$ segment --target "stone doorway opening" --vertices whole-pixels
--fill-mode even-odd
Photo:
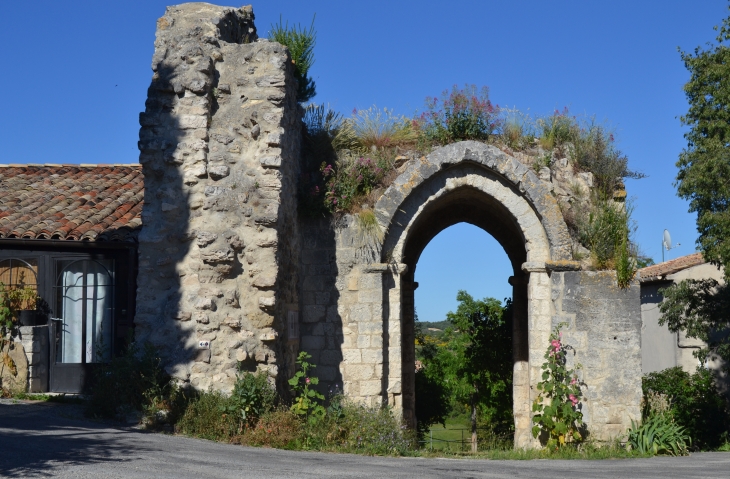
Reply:
[[[525,402],[525,395],[529,396],[529,387],[527,379],[522,372],[527,370],[527,280],[520,268],[527,258],[522,235],[508,211],[492,197],[476,188],[465,186],[453,190],[422,211],[410,230],[403,249],[403,263],[408,266],[400,277],[401,301],[401,334],[403,414],[414,425],[416,396],[415,385],[415,300],[417,263],[428,243],[445,229],[460,223],[468,223],[482,229],[496,239],[508,255],[512,268],[512,274],[509,278],[513,299],[512,312],[513,412],[516,424],[527,415],[529,422],[529,400]]]
[[[482,375],[476,403],[480,436],[487,432],[485,427],[492,427],[489,433],[498,435],[500,441],[513,441],[509,429],[513,425],[512,408],[512,331],[513,327],[511,301],[513,289],[508,280],[513,274],[513,268],[501,245],[482,229],[468,223],[459,223],[443,230],[432,239],[422,252],[412,273],[414,277],[416,360],[415,389],[415,414],[419,430],[424,432],[439,415],[444,415],[448,429],[463,428],[461,432],[468,441],[470,434],[470,409],[472,405],[467,391],[457,386],[465,374],[472,374],[475,367]],[[474,349],[464,331],[470,320],[480,327],[471,331],[480,347]],[[440,425],[433,423],[436,448],[445,444],[438,441]],[[449,313],[454,313],[456,325],[448,321]],[[469,362],[463,360],[466,354],[473,359]]]
[[[383,275],[383,384],[388,386],[387,401],[401,411],[405,420],[415,426],[414,361],[414,275],[419,257],[428,243],[443,230],[458,223],[469,223],[489,233],[502,247],[509,258],[512,270],[513,326],[513,406],[516,447],[529,447],[533,442],[530,432],[532,394],[529,386],[536,384],[541,360],[534,353],[541,351],[550,333],[552,316],[551,283],[545,266],[548,262],[570,260],[570,239],[557,203],[550,193],[527,167],[493,147],[473,142],[461,142],[444,147],[409,165],[376,204],[376,213],[385,233],[382,250],[382,264],[393,266]]]

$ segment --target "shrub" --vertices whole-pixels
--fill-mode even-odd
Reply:
[[[114,358],[108,363],[98,363],[94,372],[91,393],[86,412],[89,416],[120,419],[133,411],[142,411],[154,404],[160,402],[169,397],[173,389],[169,375],[163,370],[158,352],[151,344],[145,344],[140,351],[138,343],[130,343],[124,355]]]
[[[466,85],[463,89],[453,85],[451,92],[445,90],[442,94],[441,105],[436,97],[426,99],[426,110],[416,123],[423,137],[428,141],[443,144],[464,140],[486,140],[501,128],[502,120],[499,115],[499,107],[490,102],[488,87],[482,87],[479,91],[475,85]]]
[[[688,448],[691,444],[691,439],[682,427],[675,422],[671,414],[667,413],[653,413],[640,424],[632,420],[632,425],[628,432],[627,447],[642,454],[665,454],[675,456],[688,455]]]
[[[642,384],[645,398],[654,393],[660,393],[669,397],[671,406],[670,413],[678,425],[684,428],[696,447],[703,450],[716,449],[729,439],[728,434],[730,430],[730,412],[727,401],[718,391],[715,385],[712,372],[705,368],[698,368],[696,372],[690,375],[679,367],[675,367],[658,372],[651,373],[643,377]]]
[[[229,401],[227,396],[217,391],[199,392],[187,406],[186,410],[177,424],[177,430],[184,434],[191,435],[211,440],[228,441],[235,435],[240,435],[243,431],[242,423],[236,414],[221,413],[222,409],[228,406]]]
[[[274,410],[263,414],[255,425],[245,431],[243,435],[235,437],[232,441],[245,445],[271,447],[275,448],[292,449],[296,448],[302,440],[302,423],[300,419],[294,412],[284,409],[279,410]]]
[[[227,401],[220,406],[220,411],[235,418],[243,425],[253,425],[260,416],[272,410],[275,404],[277,397],[276,390],[269,382],[267,372],[260,371],[256,373],[244,372],[239,374],[233,390]]]

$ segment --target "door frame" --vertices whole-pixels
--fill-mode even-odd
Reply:
[[[49,350],[45,352],[49,359],[48,370],[49,378],[48,385],[51,392],[81,393],[87,391],[90,381],[91,363],[81,371],[73,372],[67,367],[59,367],[55,360],[55,340],[57,327],[51,319],[58,317],[59,309],[55,299],[56,263],[60,260],[108,259],[114,260],[114,300],[113,307],[112,358],[122,354],[127,344],[133,337],[136,296],[137,250],[135,243],[103,243],[50,240],[16,239],[0,239],[0,261],[13,258],[26,260],[35,259],[38,265],[37,282],[39,295],[45,302],[48,307],[45,326],[49,328]],[[59,382],[72,383],[73,387],[60,387]]]

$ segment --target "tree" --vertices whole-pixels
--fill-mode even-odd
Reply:
[[[459,335],[452,338],[452,346],[456,360],[451,363],[448,373],[455,379],[450,388],[457,399],[471,405],[472,451],[476,453],[477,410],[480,405],[496,420],[502,420],[511,413],[512,355],[511,322],[507,320],[511,315],[511,303],[508,299],[507,307],[502,307],[501,302],[493,298],[476,300],[464,290],[460,290],[456,296],[459,303],[456,312],[449,312],[446,317]]]
[[[726,45],[730,38],[730,17],[723,20],[722,25],[714,29],[720,32],[716,38],[717,44],[706,50],[695,48],[694,53],[680,52],[682,59],[690,73],[690,79],[684,87],[690,107],[686,115],[681,117],[682,124],[690,128],[685,135],[688,145],[681,154],[677,164],[679,171],[676,182],[679,196],[690,201],[690,212],[697,212],[697,227],[700,234],[697,243],[706,259],[719,266],[724,266],[726,280],[730,279],[730,271],[727,267],[730,263],[730,168],[730,48]]]
[[[723,268],[726,283],[730,282],[730,182],[730,49],[727,44],[730,39],[730,16],[715,30],[719,32],[716,38],[717,44],[705,50],[697,48],[691,53],[680,51],[681,57],[690,73],[690,79],[684,88],[690,106],[687,114],[681,117],[682,123],[690,128],[685,135],[688,145],[681,154],[677,164],[679,171],[676,182],[679,196],[690,201],[690,212],[697,212],[698,246],[706,259]],[[715,280],[685,280],[660,291],[665,297],[659,308],[663,314],[660,324],[667,324],[671,332],[684,331],[688,337],[702,339],[708,346],[694,353],[703,362],[718,356],[724,358],[726,367],[730,364],[730,285],[719,286]]]

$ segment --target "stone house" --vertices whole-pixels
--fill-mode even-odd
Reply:
[[[143,203],[143,177],[140,165],[0,165],[0,281],[8,288],[31,288],[42,298],[35,324],[21,327],[13,358],[19,369],[19,378],[3,374],[4,387],[27,389],[31,392],[78,392],[82,390],[90,365],[121,350],[132,332],[136,287],[137,237],[141,228],[141,214]]]
[[[148,97],[140,117],[139,166],[13,166],[0,169],[0,254],[36,275],[38,291],[48,304],[47,326],[21,331],[34,376],[42,367],[41,354],[48,354],[50,390],[81,388],[87,365],[122,346],[133,324],[135,341],[152,343],[161,352],[168,372],[179,382],[201,389],[231,390],[238,370],[265,370],[284,394],[299,350],[311,352],[323,388],[339,385],[350,398],[374,404],[388,404],[411,425],[415,422],[414,276],[420,254],[431,239],[453,223],[468,222],[488,231],[504,248],[513,266],[513,388],[516,447],[538,446],[530,434],[533,403],[549,335],[561,323],[564,341],[575,349],[569,361],[578,366],[586,390],[582,408],[591,436],[599,441],[616,437],[641,415],[641,323],[638,282],[620,290],[613,273],[586,271],[573,258],[573,245],[556,198],[568,193],[557,187],[550,170],[537,174],[517,157],[476,141],[451,144],[403,164],[395,181],[372,206],[383,238],[364,235],[353,216],[332,220],[299,216],[297,206],[302,111],[296,100],[296,82],[287,48],[257,37],[252,7],[225,8],[199,2],[170,7],[158,23]],[[50,331],[48,353],[43,353],[42,336]]]
[[[678,366],[689,373],[694,373],[700,363],[693,353],[705,345],[701,340],[686,337],[683,332],[671,333],[666,324],[661,326],[657,323],[661,317],[658,304],[663,300],[659,290],[686,279],[715,279],[721,284],[725,284],[722,270],[704,260],[701,253],[694,253],[640,269],[637,275],[640,281],[642,329],[642,370],[644,374]],[[721,364],[716,361],[706,365],[712,369],[719,369]]]

